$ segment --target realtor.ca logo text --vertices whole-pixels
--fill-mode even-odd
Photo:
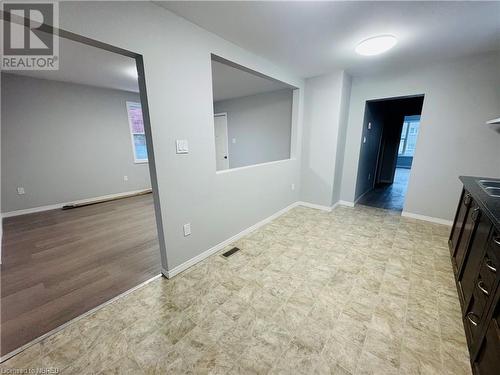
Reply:
[[[57,36],[52,31],[58,27],[58,4],[54,2],[39,2],[35,3],[23,2],[2,2],[2,39],[0,66],[1,70],[57,70],[59,66],[59,45]]]

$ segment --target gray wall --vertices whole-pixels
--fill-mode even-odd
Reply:
[[[301,134],[303,95],[303,80],[284,69],[221,38],[150,2],[60,2],[60,28],[67,30],[139,53],[143,55],[156,165],[159,198],[165,235],[167,264],[163,264],[164,268],[171,270],[236,234],[298,200],[298,189],[292,191],[291,183],[299,184]],[[298,107],[292,132],[292,159],[281,162],[234,170],[220,174],[216,174],[211,69],[211,53],[299,88]],[[176,155],[175,139],[188,139],[190,154]],[[191,222],[192,234],[186,238],[183,234],[183,224]],[[134,20],[134,27],[129,27],[124,19]]]
[[[349,106],[352,81],[352,77],[345,72],[342,72],[342,83],[340,91],[340,103],[339,120],[337,142],[337,149],[335,159],[335,168],[333,189],[332,196],[332,204],[337,203],[340,199],[341,183],[345,151],[348,120]]]
[[[340,186],[340,179],[341,163],[335,160],[342,160],[345,145],[346,115],[349,102],[350,77],[342,71],[337,71],[327,75],[306,79],[304,114],[304,134],[303,147],[301,200],[306,202],[329,207],[338,200],[338,186]]]
[[[409,71],[404,71],[373,77],[357,77],[353,79],[341,195],[341,199],[353,202],[354,199],[365,103],[369,100],[419,94],[425,95],[421,119],[421,125],[408,188],[404,211],[411,213],[449,220],[453,219],[454,214],[461,189],[461,185],[458,179],[458,175],[472,175],[500,177],[500,131],[497,127],[485,125],[486,120],[498,117],[500,113],[500,53],[491,53],[429,66]]]
[[[2,150],[2,211],[7,212],[147,188],[151,186],[147,164],[134,164],[126,106],[126,101],[139,101],[138,95],[134,93],[25,77],[9,74],[2,74],[2,119],[1,132]],[[26,195],[17,195],[16,186],[24,186]],[[123,181],[126,174],[128,181]]]
[[[293,92],[290,88],[276,91],[215,102],[214,107],[214,113],[227,112],[229,159],[229,167],[233,168],[290,158],[292,111],[292,96]],[[231,142],[234,138],[236,143]]]

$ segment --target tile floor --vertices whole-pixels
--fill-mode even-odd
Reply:
[[[226,260],[217,254],[170,280],[159,279],[65,328],[59,333],[30,348],[3,364],[1,368],[58,368],[62,374],[266,374],[470,374],[466,344],[447,246],[448,227],[402,218],[394,212],[360,206],[355,208],[338,207],[331,213],[300,207],[294,209],[236,243],[242,250]]]
[[[374,207],[386,209],[401,211],[403,210],[409,179],[410,169],[402,168],[396,168],[395,172],[394,181],[392,184],[382,184],[376,187],[364,195],[359,199],[358,204]]]

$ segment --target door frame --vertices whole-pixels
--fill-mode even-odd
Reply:
[[[229,137],[228,130],[227,112],[217,112],[219,113],[214,113],[214,120],[216,116],[217,117],[225,117],[226,119],[226,146],[227,158],[228,168],[226,169],[230,169],[229,167],[229,163],[230,159],[229,158],[229,143],[228,141]],[[214,122],[214,137],[215,135],[215,120]],[[216,154],[217,156],[217,151]]]

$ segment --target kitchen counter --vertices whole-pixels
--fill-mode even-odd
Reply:
[[[478,183],[479,180],[485,180],[500,181],[500,179],[485,177],[461,176],[459,178],[463,184],[466,191],[467,190],[480,207],[483,212],[487,215],[495,227],[500,233],[500,197],[495,197],[489,196],[481,187]]]

